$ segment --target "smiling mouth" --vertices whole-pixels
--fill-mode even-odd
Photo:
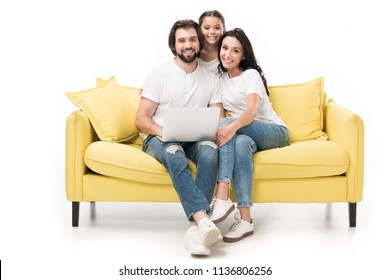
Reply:
[[[190,55],[196,52],[195,51],[194,49],[186,49],[188,50],[184,50],[182,53],[186,55]]]
[[[231,60],[224,58],[223,61],[225,64],[229,64],[233,63],[233,60]]]

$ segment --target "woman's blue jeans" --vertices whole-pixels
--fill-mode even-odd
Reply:
[[[253,163],[252,154],[257,151],[261,151],[276,148],[287,146],[290,144],[288,129],[283,126],[258,120],[254,120],[252,123],[239,129],[231,140],[219,148],[219,169],[218,182],[226,182],[230,184],[233,182],[236,195],[238,208],[252,206]],[[225,118],[220,121],[219,127],[225,126],[233,122],[237,118]]]
[[[204,211],[210,214],[210,204],[213,194],[217,176],[218,166],[218,147],[214,142],[208,141],[175,143],[177,142],[162,142],[157,138],[153,136],[148,136],[143,143],[143,151],[152,156],[165,166],[169,173],[175,189],[178,194],[185,213],[187,218],[191,221],[193,220],[192,215],[200,211]],[[196,178],[194,179],[188,165],[188,159],[194,162],[197,167]]]

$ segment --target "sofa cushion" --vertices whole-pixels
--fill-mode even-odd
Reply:
[[[339,143],[326,140],[309,140],[307,141],[294,142],[289,146],[255,153],[253,158],[254,162],[254,179],[275,179],[308,178],[332,176],[339,175],[345,173],[349,166],[349,157],[347,153]]]
[[[254,179],[263,179],[302,178],[333,176],[342,174],[348,169],[349,161],[348,156],[342,147],[337,143],[325,140],[311,140],[293,143],[287,147],[254,153]],[[87,148],[84,159],[86,165],[93,171],[103,175],[140,182],[160,184],[172,184],[170,177],[164,166],[155,159],[141,150],[141,146],[133,144],[114,143],[110,142],[99,141],[93,143]],[[196,173],[196,166],[189,160],[191,172]]]
[[[326,103],[326,95],[323,89],[323,78],[321,77],[312,81],[304,83],[284,85],[272,86],[269,87],[270,95],[270,99],[276,112],[288,126],[291,142],[314,139],[327,139],[327,135],[323,131],[323,116]]]
[[[140,88],[138,87],[131,87],[120,85],[118,85],[120,91],[126,98],[130,102],[132,106],[135,110],[130,111],[131,118],[135,120],[135,116],[140,100]],[[142,145],[142,138],[140,137],[138,129],[135,126],[135,122],[132,122],[131,127],[132,131],[136,132],[132,138],[128,141],[125,142],[130,143],[132,143],[140,145]],[[96,85],[98,86],[106,82],[107,81],[101,78],[97,78],[96,81]]]
[[[89,145],[85,153],[84,160],[86,165],[94,172],[104,175],[128,180],[156,184],[173,184],[168,173],[164,166],[151,156],[142,151],[141,145],[132,144],[114,143],[110,142],[98,141]],[[189,162],[191,171],[195,174],[196,168],[192,162]]]
[[[106,141],[121,142],[129,140],[138,134],[134,121],[134,115],[136,111],[136,107],[132,105],[128,98],[125,97],[121,90],[117,85],[114,77],[112,77],[95,88],[85,90],[76,92],[68,92],[64,94],[87,115],[99,138],[100,139]]]
[[[137,110],[139,103],[140,99],[139,94],[140,96],[140,88],[138,87],[131,87],[119,85],[117,85],[119,89],[119,90],[131,104],[133,108],[136,108]],[[101,78],[97,78],[96,81],[96,85],[99,86],[107,82],[107,80]],[[135,112],[134,110],[132,117],[135,118]]]

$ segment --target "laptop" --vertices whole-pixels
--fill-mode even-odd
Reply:
[[[220,116],[220,108],[212,107],[168,107],[165,111],[163,130],[163,136],[158,138],[164,142],[192,142],[204,140],[215,140]]]

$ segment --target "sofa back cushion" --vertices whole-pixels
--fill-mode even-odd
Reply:
[[[270,99],[276,112],[282,119],[285,122],[289,129],[290,138],[292,142],[315,139],[327,139],[327,134],[323,131],[324,125],[323,116],[326,103],[326,95],[323,88],[324,81],[322,76],[314,80],[304,83],[283,85],[269,86]]]

